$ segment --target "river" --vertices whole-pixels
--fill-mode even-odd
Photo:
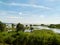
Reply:
[[[56,33],[60,33],[60,29],[50,28],[42,26],[33,26],[34,30],[37,30],[46,29],[54,31]],[[31,32],[31,30],[25,30],[25,32]]]

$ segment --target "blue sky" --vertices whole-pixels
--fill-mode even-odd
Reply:
[[[29,23],[36,24],[42,24],[40,23],[47,24],[55,23],[53,24],[60,23],[60,0],[0,0],[0,20],[4,22],[11,23],[20,23],[18,22],[23,23],[27,23],[31,24]]]

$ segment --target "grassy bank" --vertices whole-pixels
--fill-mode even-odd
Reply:
[[[38,30],[34,31],[30,33],[19,31],[18,33],[16,32],[8,32],[10,33],[6,32],[0,32],[0,43],[14,45],[60,45],[60,34],[57,34],[50,30]]]

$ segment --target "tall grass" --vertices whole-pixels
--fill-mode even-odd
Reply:
[[[8,32],[3,33],[5,32],[0,33],[0,43],[4,43],[8,44],[12,45],[10,44],[15,45],[60,45],[60,35],[53,32],[54,31],[48,30],[36,30],[30,33],[19,31],[18,33],[14,32],[6,33]]]

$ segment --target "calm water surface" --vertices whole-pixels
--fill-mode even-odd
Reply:
[[[33,26],[34,30],[46,29],[48,29],[54,31],[56,33],[60,33],[60,29],[48,28],[49,27],[39,26]],[[31,30],[25,30],[25,32],[31,32]]]

